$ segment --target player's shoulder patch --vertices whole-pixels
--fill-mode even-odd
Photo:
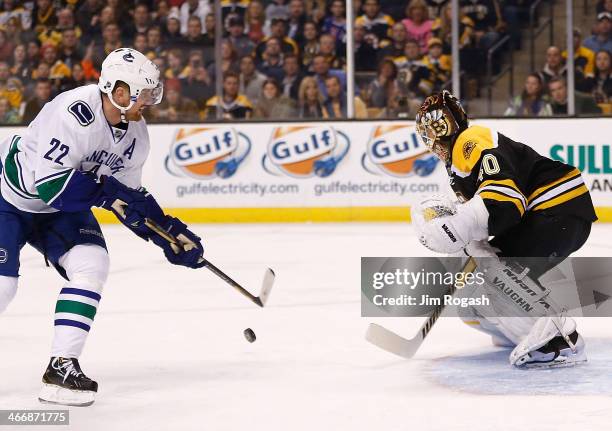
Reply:
[[[459,176],[468,176],[481,159],[483,151],[493,149],[497,147],[497,132],[482,126],[471,126],[460,134],[455,143],[452,152],[452,168]]]
[[[85,102],[81,100],[77,100],[68,106],[68,111],[76,118],[80,125],[86,127],[93,123],[95,119],[95,115],[93,111],[89,105]]]

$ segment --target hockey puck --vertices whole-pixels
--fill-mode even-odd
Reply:
[[[256,340],[256,336],[254,332],[251,328],[248,328],[244,330],[243,333],[245,337],[248,342],[252,343]]]

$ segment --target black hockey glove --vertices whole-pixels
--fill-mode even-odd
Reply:
[[[153,236],[153,232],[145,225],[145,219],[149,218],[159,223],[165,221],[165,216],[161,208],[152,196],[143,188],[137,189],[133,189],[123,184],[113,177],[102,177],[103,191],[103,196],[97,206],[104,208],[113,212],[123,224],[139,236],[145,240]]]

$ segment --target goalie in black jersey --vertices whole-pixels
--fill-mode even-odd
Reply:
[[[459,204],[441,197],[428,198],[413,208],[413,218],[422,244],[437,252],[452,254],[463,251],[473,256],[490,256],[500,263],[498,270],[511,271],[505,263],[511,261],[514,269],[528,270],[529,279],[547,296],[546,289],[537,283],[538,278],[581,247],[588,238],[592,223],[597,219],[589,192],[578,169],[542,156],[531,148],[489,128],[481,126],[469,126],[467,116],[458,100],[446,90],[426,98],[416,117],[417,133],[428,148],[445,164],[452,188],[459,198]],[[542,317],[545,313],[518,319],[510,317],[485,318],[476,310],[467,320],[477,320],[481,329],[493,335],[495,343],[516,345],[509,362],[517,366],[553,366],[585,361],[584,342],[577,332],[574,320],[561,315]],[[499,289],[492,288],[493,295],[503,296]]]

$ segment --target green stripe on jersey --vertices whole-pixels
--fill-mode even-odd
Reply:
[[[68,313],[77,314],[88,318],[93,320],[97,310],[94,306],[80,302],[68,300],[58,300],[56,304],[55,313]]]
[[[63,175],[54,178],[46,182],[39,184],[36,186],[39,193],[39,197],[46,203],[48,203],[54,199],[59,194],[63,191],[65,185],[73,170],[70,170]]]
[[[15,188],[17,192],[23,193],[25,198],[38,198],[38,196],[30,193],[21,186],[19,167],[17,164],[16,159],[19,153],[18,144],[21,139],[21,136],[14,136],[11,142],[10,148],[4,163],[4,175],[11,186]]]

